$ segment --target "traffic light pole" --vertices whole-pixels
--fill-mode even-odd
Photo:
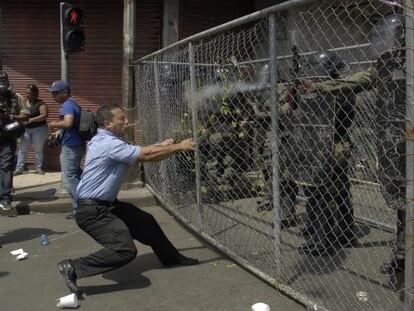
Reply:
[[[60,37],[61,57],[61,80],[68,82],[66,83],[70,83],[69,78],[69,72],[68,68],[69,56],[64,50],[63,43],[64,38],[63,37],[63,22],[64,16],[62,16],[63,14],[63,10],[62,8],[64,4],[62,1],[60,4]]]
[[[63,44],[63,12],[62,7],[64,4],[62,1],[60,4],[60,38],[61,60],[61,80],[68,82],[66,83],[70,83],[69,78],[69,72],[68,67],[69,55],[64,51]],[[59,188],[57,191],[57,195],[60,197],[67,197],[69,194],[64,184],[63,180],[63,176],[61,176],[61,178]]]

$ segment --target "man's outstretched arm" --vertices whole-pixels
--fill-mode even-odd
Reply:
[[[186,151],[191,151],[195,150],[195,146],[194,139],[190,138],[175,144],[172,139],[165,140],[161,143],[143,147],[141,147],[139,155],[137,161],[140,162],[155,162],[163,160],[169,157],[173,154],[177,152]]]

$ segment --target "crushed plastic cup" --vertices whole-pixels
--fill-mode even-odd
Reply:
[[[270,311],[270,306],[265,303],[260,302],[256,303],[251,306],[251,310],[254,311]]]
[[[20,254],[24,253],[24,250],[22,249],[17,249],[10,252],[10,254],[14,256],[20,255]]]
[[[78,301],[77,295],[73,293],[66,296],[57,299],[57,305],[55,305],[59,308],[76,308],[79,306]]]
[[[28,258],[28,253],[24,252],[16,256],[16,260],[20,261],[25,259]]]
[[[356,294],[357,297],[359,301],[363,302],[367,302],[368,300],[368,293],[364,291],[358,291]]]

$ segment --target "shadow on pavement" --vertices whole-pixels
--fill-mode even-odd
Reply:
[[[4,277],[10,274],[9,272],[4,271],[0,271],[0,278],[3,277]]]
[[[80,288],[82,292],[89,296],[102,294],[124,290],[145,288],[151,285],[151,281],[143,275],[145,272],[156,269],[173,269],[180,266],[164,267],[160,262],[154,253],[149,253],[147,254],[139,255],[130,263],[116,270],[102,274],[103,278],[117,283],[115,284],[102,285],[82,286]],[[212,259],[200,261],[200,265],[218,260],[221,257],[217,257]],[[203,247],[194,247],[198,249]],[[189,250],[193,248],[185,248]]]
[[[58,232],[45,228],[22,228],[16,230],[10,231],[0,236],[0,245],[2,244],[15,243],[33,239],[35,238],[39,238],[42,234],[52,235],[56,234],[59,235],[67,233],[65,232]]]
[[[46,201],[57,200],[59,196],[56,196],[56,188],[51,188],[47,189],[38,191],[25,192],[16,194],[13,195],[13,201],[23,201],[23,200],[27,202],[32,201]]]
[[[116,270],[102,274],[103,278],[117,283],[115,284],[87,286],[82,286],[81,290],[88,295],[96,295],[130,289],[137,289],[147,287],[151,284],[150,280],[146,277],[142,275],[145,272],[151,270],[164,268],[153,253],[140,255],[130,263]]]

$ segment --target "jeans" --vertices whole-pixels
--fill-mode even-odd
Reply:
[[[14,167],[15,156],[16,146],[16,140],[11,141],[7,141],[3,140],[4,141],[0,141],[0,201],[10,203],[12,199],[11,195],[13,184],[12,175]]]
[[[35,151],[35,164],[36,168],[41,170],[43,166],[44,154],[44,146],[48,136],[48,128],[46,124],[41,126],[33,128],[26,128],[24,136],[21,139],[20,145],[20,149],[18,153],[18,159],[16,167],[16,171],[24,171],[26,159],[28,151],[32,143]]]
[[[60,159],[61,168],[63,181],[65,187],[69,193],[72,199],[72,207],[76,210],[76,189],[78,185],[82,171],[80,165],[84,152],[84,146],[62,146],[61,150]]]

